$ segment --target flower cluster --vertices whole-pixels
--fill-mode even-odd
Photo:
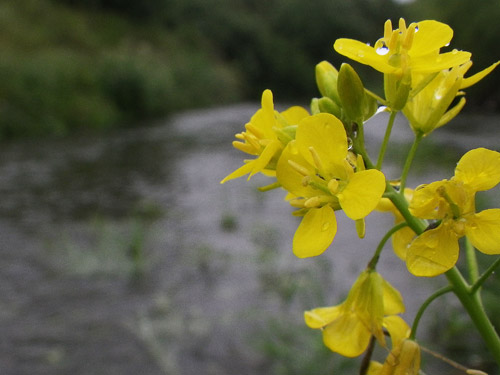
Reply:
[[[375,342],[387,349],[386,332],[391,337],[391,348],[384,363],[372,361],[363,373],[374,375],[397,374],[418,374],[420,370],[420,345],[414,340],[421,313],[433,299],[450,290],[455,292],[494,353],[500,353],[500,338],[493,333],[477,293],[481,284],[500,262],[496,261],[483,277],[478,277],[473,248],[485,254],[500,254],[500,209],[486,209],[476,213],[475,193],[493,188],[500,183],[500,153],[482,148],[469,151],[459,160],[452,178],[421,185],[414,189],[406,188],[406,179],[418,146],[424,138],[453,119],[465,105],[464,90],[480,81],[494,70],[498,62],[471,76],[465,77],[472,64],[470,52],[455,50],[443,51],[451,42],[453,31],[448,25],[432,20],[408,24],[402,19],[395,30],[390,19],[385,23],[383,37],[376,41],[373,47],[363,42],[344,38],[335,41],[334,50],[357,62],[368,65],[384,75],[384,97],[380,97],[365,88],[356,71],[346,62],[337,69],[325,60],[316,66],[316,80],[320,96],[311,100],[310,112],[301,107],[292,107],[280,113],[275,110],[271,90],[265,90],[262,96],[262,106],[245,126],[245,131],[236,135],[235,148],[255,157],[223,179],[220,183],[249,174],[249,178],[259,172],[275,180],[263,189],[280,188],[286,191],[286,199],[295,210],[294,215],[302,217],[292,242],[293,253],[300,258],[318,256],[331,246],[337,232],[336,211],[343,211],[346,216],[354,221],[359,237],[364,237],[366,217],[374,210],[394,215],[394,226],[384,237],[352,287],[345,301],[335,306],[315,308],[304,313],[306,325],[314,329],[321,329],[325,345],[333,351],[347,357],[356,357],[365,352],[372,354],[368,347]],[[424,303],[411,329],[400,316],[405,311],[402,296],[375,270],[385,243],[390,237],[396,255],[413,275],[431,277],[446,273],[450,285]],[[397,112],[404,115],[415,137],[400,176],[389,180],[383,173],[383,160]],[[364,126],[371,117],[383,111],[391,112],[376,164],[365,149]],[[472,285],[467,284],[456,266],[462,237],[466,237],[472,251],[467,250]]]

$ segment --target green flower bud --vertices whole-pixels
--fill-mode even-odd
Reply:
[[[328,113],[332,114],[338,118],[340,118],[341,114],[341,109],[333,100],[328,97],[323,97],[318,100],[318,104],[320,112]]]
[[[313,98],[311,101],[310,107],[311,109],[311,114],[314,115],[319,114],[321,111],[319,107],[319,99],[317,98]]]
[[[333,65],[326,61],[323,61],[316,65],[315,71],[317,86],[322,96],[327,97],[331,99],[339,106],[341,105],[340,99],[337,92],[337,84],[338,72]]]
[[[339,72],[337,84],[337,89],[345,115],[351,120],[357,123],[362,123],[364,118],[365,106],[365,92],[364,87],[360,78],[353,68],[349,64],[343,63]]]

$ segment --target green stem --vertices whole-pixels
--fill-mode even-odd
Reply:
[[[397,112],[398,111],[391,111],[391,112],[388,123],[383,141],[380,150],[376,166],[376,169],[381,169],[383,161],[388,144],[389,140],[395,120]]]
[[[478,278],[476,280],[472,286],[471,287],[469,291],[470,294],[474,294],[489,277],[495,270],[500,264],[500,256],[495,262],[491,264],[489,268]]]
[[[404,227],[408,226],[407,222],[403,222],[396,225],[392,228],[386,234],[381,240],[372,258],[368,264],[367,268],[374,269],[375,269],[376,265],[378,262],[381,253],[386,243],[391,237],[393,234]]]
[[[414,340],[415,338],[418,325],[423,314],[426,309],[430,304],[433,301],[442,295],[447,293],[453,290],[453,286],[449,285],[445,287],[440,289],[434,293],[422,304],[417,313],[414,320],[411,330],[410,339]]]
[[[407,156],[403,169],[401,178],[400,189],[400,193],[404,195],[404,191],[406,184],[406,180],[412,163],[417,150],[420,143],[423,137],[423,133],[418,133],[415,137],[414,141]]]
[[[477,280],[479,277],[479,271],[477,259],[476,254],[476,252],[474,248],[466,236],[465,238],[465,246],[466,260],[468,268],[469,278],[469,283],[474,284]]]
[[[456,267],[455,267],[447,271],[445,275],[452,286],[454,292],[464,307],[486,344],[497,363],[500,365],[500,338],[495,330],[484,309],[480,300],[478,293],[470,294],[471,290],[466,281]]]

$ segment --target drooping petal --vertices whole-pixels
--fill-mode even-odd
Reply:
[[[271,160],[282,147],[280,141],[274,140],[267,144],[262,152],[257,159],[253,162],[253,169],[248,178],[249,179],[255,174],[264,170],[268,164]]]
[[[324,171],[329,171],[336,170],[339,165],[343,165],[343,161],[346,157],[348,148],[347,137],[345,130],[341,121],[331,114],[325,113],[321,113],[316,115],[306,117],[299,123],[296,135],[296,141],[297,147],[302,156],[312,165],[318,167],[311,153],[312,147],[319,157]]]
[[[340,204],[342,208],[348,217],[354,220],[360,219],[368,215],[378,204],[385,190],[385,177],[382,172],[372,169],[368,170],[362,171],[353,174],[350,178],[347,185],[341,193],[337,194]]]
[[[437,50],[450,43],[453,36],[453,31],[450,26],[440,22],[432,20],[425,20],[418,23],[418,31],[415,33],[412,46],[409,53],[412,57],[417,56],[425,55],[432,51]]]
[[[465,229],[465,234],[475,248],[486,254],[500,254],[500,209],[488,209],[467,218],[467,221]]]
[[[464,89],[471,86],[475,84],[481,80],[487,75],[493,71],[500,62],[500,60],[481,71],[477,73],[472,76],[463,79],[461,84],[460,89]]]
[[[392,346],[393,348],[399,345],[403,339],[407,338],[410,332],[410,328],[406,322],[399,316],[394,315],[384,317],[383,321],[383,325],[389,333],[392,341]]]
[[[479,148],[468,151],[460,160],[455,170],[455,179],[463,182],[469,190],[473,192],[487,190],[492,188],[500,182],[500,153],[483,148]]]
[[[371,66],[374,69],[383,73],[394,73],[398,68],[391,66],[388,62],[388,57],[378,54],[374,48],[369,46],[366,44],[356,40],[344,38],[340,38],[335,41],[334,48],[338,53],[363,64]]]
[[[333,351],[347,357],[356,357],[363,353],[366,349],[370,341],[371,333],[359,319],[355,313],[346,311],[340,317],[324,328],[323,333],[324,344]]]
[[[305,322],[310,328],[317,329],[322,328],[329,324],[333,321],[338,318],[342,310],[342,305],[337,305],[339,306],[317,308],[309,311],[305,311],[304,316]]]
[[[220,183],[222,184],[230,180],[238,178],[247,174],[251,172],[254,168],[254,166],[255,160],[252,160],[234,171],[224,178]]]
[[[403,304],[403,299],[399,291],[394,288],[390,283],[383,279],[382,282],[383,297],[384,311],[384,315],[393,315],[397,314],[404,313],[405,309],[404,302]]]
[[[442,223],[438,228],[427,230],[415,239],[408,248],[406,260],[407,267],[410,272],[416,276],[421,276],[430,277],[439,275],[447,271],[453,267],[457,261],[459,253],[458,240],[457,236],[447,223]]]
[[[294,236],[293,243],[293,251],[296,256],[300,258],[310,257],[319,255],[327,249],[334,239],[337,229],[337,224],[334,211],[328,204],[320,208],[311,208],[304,216]]]

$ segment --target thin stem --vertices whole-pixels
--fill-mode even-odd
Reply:
[[[476,253],[474,248],[471,243],[468,239],[469,238],[465,237],[465,246],[466,260],[468,268],[469,279],[469,283],[474,284],[477,280],[479,277],[479,271]]]
[[[403,222],[396,225],[388,231],[379,243],[375,252],[367,267],[374,270],[379,259],[381,253],[386,243],[391,237],[394,233],[409,225],[405,222]]]
[[[418,311],[416,315],[412,326],[411,333],[409,338],[413,340],[415,339],[417,329],[421,318],[426,309],[430,304],[433,301],[439,297],[453,290],[453,286],[449,285],[445,287],[440,289],[431,295],[421,306]]]
[[[474,294],[489,277],[495,270],[500,264],[500,256],[495,262],[491,264],[489,268],[478,278],[477,278],[475,282],[471,287],[469,291],[470,294]]]
[[[397,112],[398,111],[391,111],[391,112],[388,123],[383,141],[380,149],[378,158],[376,166],[376,169],[381,169],[383,161],[388,144],[389,140],[395,120]]]
[[[453,290],[455,294],[459,299],[479,332],[497,363],[500,365],[500,338],[495,330],[484,309],[477,293],[473,294],[470,293],[470,287],[456,267],[454,267],[445,273],[448,280],[453,287]]]
[[[416,133],[414,141],[407,156],[403,169],[401,178],[400,189],[400,193],[404,195],[404,191],[406,184],[406,180],[412,163],[417,150],[420,143],[423,137],[423,133]]]

